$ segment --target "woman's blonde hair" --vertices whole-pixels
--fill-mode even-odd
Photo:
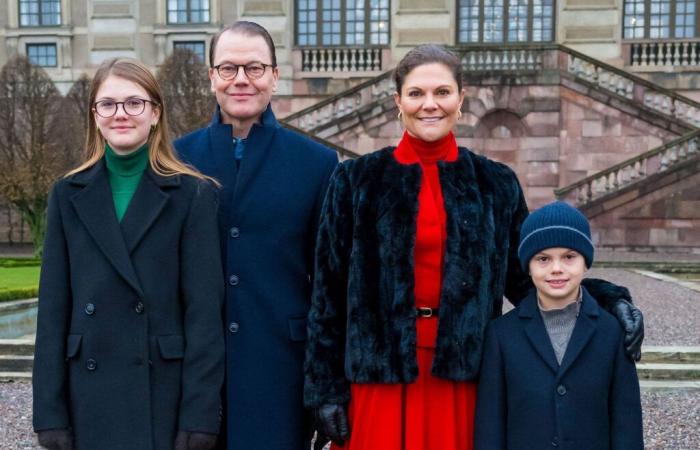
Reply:
[[[137,60],[129,58],[113,58],[103,62],[99,67],[91,83],[89,94],[88,129],[85,151],[85,160],[77,167],[68,172],[66,176],[80,172],[94,165],[103,157],[105,150],[105,139],[98,130],[93,110],[96,99],[96,95],[103,82],[110,76],[122,78],[141,86],[148,94],[153,103],[153,108],[159,108],[160,114],[158,122],[152,129],[147,140],[148,146],[150,167],[157,174],[163,176],[173,176],[182,174],[208,180],[219,186],[218,182],[213,178],[204,175],[195,169],[179,160],[175,153],[171,143],[166,110],[162,93],[155,77],[145,65]]]

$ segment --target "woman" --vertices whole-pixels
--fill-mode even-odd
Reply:
[[[86,161],[55,184],[49,199],[48,225],[41,271],[34,375],[34,426],[40,444],[47,449],[104,450],[188,450],[213,448],[219,428],[220,397],[224,368],[222,313],[223,286],[218,239],[215,193],[210,180],[177,160],[170,144],[163,98],[155,78],[143,64],[132,59],[111,59],[99,66],[91,86]]]
[[[305,403],[315,410],[320,429],[335,442],[334,447],[352,450],[471,450],[473,417],[484,330],[489,319],[500,315],[504,293],[515,304],[531,285],[528,276],[519,269],[517,247],[520,226],[528,212],[518,180],[509,168],[457,146],[452,130],[460,116],[464,95],[459,59],[441,47],[426,44],[409,52],[395,69],[396,101],[406,132],[396,149],[388,148],[342,164],[333,175],[324,206],[317,245],[314,296],[308,324],[309,337],[305,367]],[[633,310],[626,290],[602,281],[587,280],[586,286],[628,320]],[[638,350],[642,324],[627,320],[634,333],[633,351]]]

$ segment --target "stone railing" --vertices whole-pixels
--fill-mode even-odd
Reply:
[[[350,159],[354,159],[360,156],[359,154],[338,145],[334,143],[307,132],[306,131],[284,122],[281,122],[281,126],[288,129],[299,133],[304,135],[317,142],[333,150],[337,153],[340,160]]]
[[[388,71],[380,75],[360,84],[337,95],[333,96],[318,103],[288,116],[283,119],[284,122],[310,133],[315,134],[320,132],[324,127],[350,116],[357,115],[360,110],[370,109],[373,104],[390,96],[395,90],[391,77],[392,71]]]
[[[322,73],[329,72],[353,72],[382,71],[382,48],[376,47],[319,47],[317,48],[301,48],[301,68],[302,72]]]
[[[555,190],[556,197],[574,202],[578,206],[585,206],[598,199],[656,174],[662,173],[670,168],[691,158],[700,156],[700,130],[696,130],[668,143],[639,155],[579,181],[566,187]]]
[[[700,65],[700,43],[696,40],[672,40],[660,41],[627,42],[623,44],[624,52],[629,55],[626,63],[633,67],[671,67],[694,66]]]
[[[558,47],[551,45],[546,45],[542,46],[466,46],[454,47],[454,50],[459,53],[463,69],[466,73],[481,72],[496,72],[501,71],[518,72],[537,71],[543,69],[543,58],[546,52],[556,51]]]

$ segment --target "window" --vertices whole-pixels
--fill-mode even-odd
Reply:
[[[389,0],[296,0],[296,41],[299,46],[338,46],[389,45]]]
[[[624,11],[624,39],[657,39],[680,38],[690,38],[698,36],[697,32],[699,17],[697,13],[696,0],[625,0]]]
[[[26,44],[26,53],[29,60],[32,64],[43,67],[57,67],[57,49],[56,44],[50,43],[52,44]]]
[[[173,43],[173,49],[186,49],[191,51],[200,59],[200,63],[205,61],[205,43],[202,41],[179,41]]]
[[[60,0],[19,0],[19,8],[20,26],[56,26],[61,24],[61,4]]]
[[[544,42],[553,41],[554,10],[554,0],[459,0],[458,9],[458,42],[463,43]]]
[[[210,21],[209,12],[209,0],[167,0],[167,21],[172,24],[185,23],[206,23]]]

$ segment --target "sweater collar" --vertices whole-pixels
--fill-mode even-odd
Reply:
[[[149,159],[148,144],[146,143],[136,150],[126,155],[118,155],[107,143],[105,146],[105,161],[108,171],[113,174],[121,176],[131,176],[142,173],[146,169]]]
[[[396,160],[403,164],[430,163],[434,163],[438,161],[447,161],[451,162],[456,161],[458,154],[457,144],[454,134],[451,132],[442,138],[436,141],[428,142],[416,137],[412,136],[406,130],[394,153]]]

